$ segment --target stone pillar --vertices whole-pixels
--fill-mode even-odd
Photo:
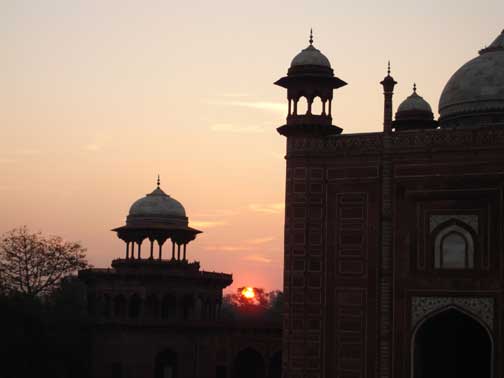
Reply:
[[[383,124],[385,133],[390,133],[392,130],[392,110],[393,104],[392,102],[394,85],[398,83],[390,76],[390,61],[388,67],[387,75],[380,84],[384,87],[384,120]]]

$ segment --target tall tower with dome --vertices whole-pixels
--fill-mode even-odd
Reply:
[[[283,373],[288,378],[393,378],[463,377],[497,378],[504,374],[504,258],[504,30],[489,46],[479,51],[479,55],[461,67],[448,81],[440,97],[438,119],[415,85],[412,94],[399,105],[393,117],[393,92],[396,82],[389,71],[382,83],[384,91],[383,131],[350,135],[332,124],[335,114],[330,110],[334,90],[347,84],[335,77],[328,58],[313,46],[313,41],[293,59],[287,74],[275,83],[287,89],[287,120],[277,131],[286,138],[286,183],[284,277]],[[312,110],[315,99],[323,104],[319,113]],[[300,111],[300,101],[306,101],[306,110]]]

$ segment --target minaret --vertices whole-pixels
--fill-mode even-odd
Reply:
[[[334,76],[329,60],[313,45],[313,34],[310,30],[309,46],[294,57],[288,70],[287,76],[280,78],[275,84],[287,89],[288,109],[286,124],[278,128],[278,132],[284,136],[299,135],[309,136],[337,134],[341,133],[342,129],[332,124],[332,108],[333,90],[348,84]],[[322,113],[315,114],[312,107],[313,103],[318,97],[322,104]],[[307,110],[305,114],[300,114],[298,105],[301,101],[307,101]]]
[[[392,129],[392,116],[393,112],[392,109],[392,105],[393,91],[394,87],[397,83],[390,75],[390,60],[388,63],[387,76],[380,83],[384,89],[384,130],[382,130],[386,133],[391,133]]]

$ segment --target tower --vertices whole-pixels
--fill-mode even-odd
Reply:
[[[328,116],[314,119],[310,105],[314,90],[321,83],[307,78],[293,81],[297,71],[325,70],[324,79],[330,80],[328,59],[309,46],[294,59],[287,77],[276,82],[288,89],[289,109],[286,124],[277,130],[287,138],[284,261],[284,281],[283,372],[287,378],[424,378],[439,376],[447,378],[478,377],[495,378],[503,376],[504,315],[504,269],[502,228],[504,216],[504,128],[503,124],[504,94],[504,32],[492,44],[454,74],[441,94],[439,128],[429,104],[418,94],[415,86],[411,95],[400,104],[393,121],[392,99],[395,82],[389,71],[382,83],[385,97],[383,130],[378,132],[346,134],[332,126]],[[308,112],[300,114],[295,108],[301,94],[308,94]],[[300,69],[296,62],[311,62]]]
[[[385,133],[390,133],[392,130],[392,123],[393,91],[394,87],[397,83],[391,76],[390,66],[390,62],[388,62],[387,76],[379,83],[383,86],[384,92],[384,129],[383,129]]]
[[[201,271],[199,262],[188,260],[187,246],[201,231],[189,227],[185,210],[182,204],[164,192],[158,179],[157,186],[153,191],[131,205],[125,225],[114,229],[118,237],[126,243],[125,257],[113,259],[110,269],[87,269],[79,272],[79,278],[86,284],[88,304],[93,330],[92,366],[93,377],[136,377],[140,376],[186,378],[197,376],[217,377],[216,368],[219,362],[211,347],[219,337],[225,340],[226,332],[220,332],[222,325],[219,321],[223,289],[232,283],[232,274]],[[147,240],[148,248],[141,249]],[[162,250],[170,242],[170,249]]]
[[[313,35],[310,31],[309,45],[293,58],[287,76],[280,78],[275,84],[287,89],[288,108],[287,123],[278,129],[279,133],[286,136],[295,135],[332,135],[341,133],[342,129],[332,125],[332,110],[333,90],[345,86],[345,82],[335,76],[329,61],[313,44]],[[318,101],[321,105],[321,110],[315,111],[313,104]],[[301,102],[306,102],[306,111],[300,111]]]

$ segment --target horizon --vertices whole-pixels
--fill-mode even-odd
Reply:
[[[262,287],[268,291],[282,289],[285,176],[285,139],[276,132],[287,114],[286,92],[272,83],[285,74],[292,58],[308,45],[309,31],[313,27],[315,47],[328,57],[336,76],[349,83],[334,93],[333,123],[343,128],[345,134],[382,131],[383,99],[381,84],[390,59],[394,79],[398,82],[394,96],[394,110],[412,91],[414,81],[421,96],[429,102],[437,118],[437,103],[444,85],[455,71],[491,43],[503,28],[504,2],[485,0],[477,10],[470,1],[449,1],[442,9],[433,1],[410,5],[389,1],[379,4],[367,1],[352,5],[318,1],[308,8],[258,2],[253,5],[224,1],[218,6],[202,2],[199,7],[153,1],[144,6],[131,2],[68,2],[56,0],[40,6],[24,1],[4,5],[0,16],[7,38],[1,42],[6,52],[0,95],[3,101],[0,167],[3,179],[0,183],[1,233],[26,224],[31,230],[79,241],[87,248],[88,261],[96,267],[109,267],[112,260],[124,256],[124,245],[110,230],[123,224],[131,204],[156,188],[156,175],[161,174],[161,189],[184,205],[191,226],[205,232],[187,246],[189,260],[200,260],[202,270],[232,273],[234,282],[229,291],[243,286]]]

